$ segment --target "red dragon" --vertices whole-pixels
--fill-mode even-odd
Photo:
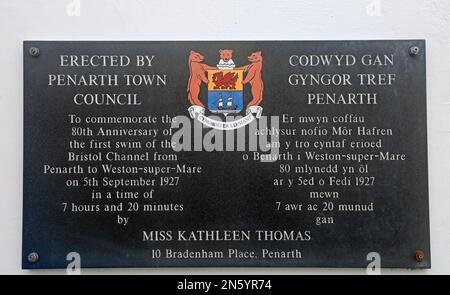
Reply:
[[[236,89],[236,84],[238,77],[238,73],[229,72],[224,75],[224,73],[222,72],[218,72],[212,75],[212,81],[214,84],[214,89],[219,89],[223,90],[226,89],[233,90],[231,89]]]

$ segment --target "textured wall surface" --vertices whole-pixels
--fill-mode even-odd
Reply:
[[[395,270],[383,270],[382,273],[425,274],[450,273],[450,256],[448,252],[450,245],[450,115],[450,1],[446,0],[312,0],[294,1],[282,0],[272,1],[254,0],[248,1],[228,0],[225,8],[222,2],[206,1],[82,0],[58,0],[14,1],[0,0],[0,127],[2,138],[0,142],[0,192],[0,273],[64,273],[64,270],[29,272],[20,269],[22,190],[22,131],[23,127],[22,52],[22,40],[265,40],[418,39],[426,39],[427,48],[428,126],[428,140],[432,261],[432,269],[425,271]],[[86,270],[85,273],[199,273],[240,273],[319,274],[348,273],[363,274],[366,270],[356,269],[226,269],[174,269]]]

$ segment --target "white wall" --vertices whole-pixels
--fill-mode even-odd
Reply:
[[[427,40],[428,128],[432,269],[428,271],[383,270],[383,273],[400,273],[427,274],[450,273],[450,152],[450,0],[336,0],[271,1],[255,0],[247,1],[229,0],[225,1],[115,0],[42,0],[38,1],[12,0],[0,0],[0,126],[1,134],[0,149],[0,273],[20,274],[33,273],[64,273],[64,271],[21,271],[21,249],[22,169],[23,92],[22,87],[22,41],[27,39],[42,40],[261,40],[387,39],[409,39],[423,38]],[[216,269],[198,269],[147,269],[89,270],[84,273],[221,273],[291,273],[295,274],[316,273],[364,273],[366,270],[344,269]]]

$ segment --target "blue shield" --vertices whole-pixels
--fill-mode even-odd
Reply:
[[[220,113],[236,113],[240,112],[243,108],[243,91],[208,91],[208,108],[211,112]]]

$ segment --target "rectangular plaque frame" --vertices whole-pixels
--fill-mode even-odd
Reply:
[[[81,267],[364,267],[379,256],[382,268],[431,268],[429,231],[426,114],[426,95],[425,40],[378,40],[374,41],[124,41],[24,41],[24,150],[22,267],[26,269],[45,268],[66,268],[69,253],[75,252],[81,256]],[[354,113],[365,116],[367,126],[383,126],[394,129],[393,139],[383,137],[383,150],[407,154],[407,161],[371,164],[377,185],[370,189],[355,186],[321,189],[317,185],[290,190],[284,187],[274,189],[273,180],[281,177],[279,164],[285,162],[265,163],[256,161],[242,162],[242,152],[179,152],[177,161],[191,165],[201,164],[206,174],[183,177],[181,186],[171,189],[156,187],[155,202],[183,204],[183,212],[162,212],[129,214],[130,224],[124,227],[116,223],[117,214],[62,212],[61,203],[73,203],[77,206],[101,204],[89,198],[91,189],[67,187],[64,182],[75,177],[43,174],[44,165],[62,166],[66,163],[71,126],[67,114],[75,114],[80,117],[91,116],[156,115],[189,116],[186,88],[189,78],[188,55],[191,50],[203,54],[205,63],[215,67],[220,49],[233,49],[233,59],[237,66],[246,66],[248,55],[261,50],[263,59],[262,76],[264,84],[263,116],[276,116],[281,114],[335,116]],[[333,91],[329,86],[300,87],[289,84],[288,76],[298,73],[396,74],[395,84],[390,85],[334,87],[343,92],[373,91],[378,94],[378,105],[307,105],[306,100],[308,93]],[[49,86],[49,74],[101,74],[121,75],[146,73],[168,75],[166,87],[96,86]],[[311,199],[311,191],[339,191],[339,197],[334,206],[360,201],[365,204],[374,202],[374,212],[324,215],[304,211],[295,213],[276,210],[276,204],[321,203]],[[299,59],[290,60],[292,55],[355,55],[360,64],[362,55],[380,56],[393,54],[394,65],[299,66]],[[137,93],[142,106],[98,106],[74,105],[73,96],[77,93],[110,92]],[[131,58],[131,65],[121,67],[59,66],[60,55],[125,55]],[[227,230],[250,231],[251,240],[213,241],[178,241],[177,230],[195,231],[200,230],[217,231],[217,239],[223,238]],[[305,240],[305,231],[311,230],[311,241],[304,241],[256,239],[256,230],[278,231],[301,231]],[[164,257],[168,248],[178,252],[222,251],[225,258]],[[161,231],[159,239],[167,239],[167,231],[173,231],[171,241],[141,241],[144,231]],[[137,55],[155,55],[154,65],[144,69],[133,64]],[[262,250],[293,254],[294,258],[262,258]],[[242,254],[255,251],[256,258],[227,257],[231,248]],[[333,217],[333,224],[314,225],[314,217]],[[252,88],[244,84],[244,100],[251,96]],[[226,177],[228,185],[214,181]],[[162,258],[154,258],[157,250],[162,251]],[[206,90],[202,89],[199,97],[207,98]],[[293,160],[292,166],[300,166],[303,162]],[[110,189],[98,188],[103,194]],[[341,164],[342,160],[328,162]],[[312,141],[321,137],[313,135]],[[153,165],[165,165],[155,161]],[[83,128],[89,125],[81,122]]]

